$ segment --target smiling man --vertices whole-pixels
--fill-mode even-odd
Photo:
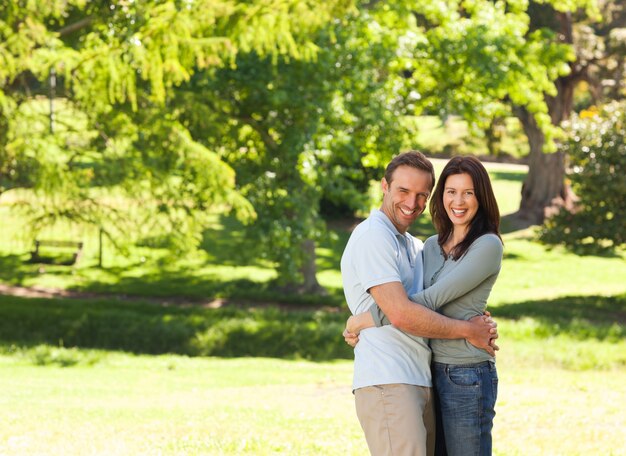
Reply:
[[[372,455],[434,455],[434,435],[435,425],[430,364],[431,352],[426,338],[466,339],[475,345],[492,351],[490,344],[492,325],[477,317],[469,321],[450,319],[410,301],[407,296],[423,290],[422,242],[408,233],[409,227],[423,212],[435,183],[433,166],[421,152],[411,151],[396,156],[388,165],[382,180],[383,200],[380,210],[373,210],[368,218],[356,227],[350,237],[342,257],[341,266],[344,291],[349,308],[353,314],[366,313],[375,302],[384,308],[388,316],[401,319],[403,315],[414,314],[412,332],[422,337],[407,334],[390,325],[362,330],[355,351],[353,388],[357,414]]]

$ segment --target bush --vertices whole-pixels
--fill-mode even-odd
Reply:
[[[563,244],[582,253],[598,253],[604,250],[609,250],[626,243],[626,181],[625,177],[626,171],[626,102],[609,104],[600,110],[584,111],[572,120],[566,128],[570,139],[562,146],[570,159],[569,176],[574,191],[580,199],[572,212],[563,209],[554,216],[546,220],[541,236],[542,241],[549,244]]]

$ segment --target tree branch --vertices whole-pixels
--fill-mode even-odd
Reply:
[[[94,20],[94,16],[88,16],[72,24],[70,24],[58,30],[57,33],[62,37],[74,32],[82,28],[89,26]]]

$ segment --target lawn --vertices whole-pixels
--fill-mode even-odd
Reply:
[[[1,357],[0,403],[0,455],[139,455],[365,455],[367,451],[355,414],[350,386],[352,366],[350,361],[325,362],[321,363],[262,358],[192,358],[177,356],[135,356],[110,352],[84,353],[84,358],[96,364],[67,367],[33,365],[34,354],[28,352]],[[499,356],[500,388],[494,432],[494,455],[624,455],[626,451],[623,435],[626,428],[625,370],[574,372],[541,362],[528,363],[516,355],[516,344],[506,344]]]

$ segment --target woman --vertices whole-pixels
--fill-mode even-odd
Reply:
[[[430,212],[438,234],[428,239],[424,245],[424,290],[410,297],[414,301],[452,318],[465,320],[484,313],[489,295],[499,273],[502,259],[502,242],[499,232],[499,211],[488,174],[480,161],[472,156],[452,157],[442,172],[430,203]],[[430,343],[433,355],[433,383],[437,396],[437,411],[441,426],[438,430],[438,453],[453,455],[490,455],[492,447],[491,431],[493,424],[498,381],[494,357],[464,340],[431,339]],[[347,331],[356,334],[365,328],[390,324],[378,306],[373,306],[369,312],[349,318]]]

